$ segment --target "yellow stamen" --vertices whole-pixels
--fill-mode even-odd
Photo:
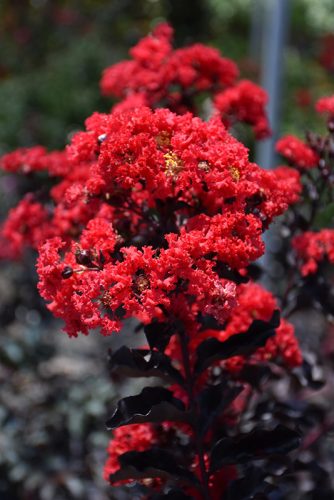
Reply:
[[[240,179],[240,172],[238,168],[233,166],[231,166],[230,169],[231,175],[234,181],[238,182]]]
[[[182,161],[176,154],[172,152],[169,152],[165,154],[164,155],[166,165],[166,169],[165,172],[167,176],[177,177],[178,173],[182,171],[183,166],[183,162]]]

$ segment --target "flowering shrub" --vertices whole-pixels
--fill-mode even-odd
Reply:
[[[248,434],[240,431],[243,417],[248,413],[250,399],[263,385],[271,368],[281,373],[302,367],[303,360],[292,322],[279,316],[291,291],[291,282],[284,297],[277,298],[255,281],[253,264],[265,251],[263,235],[275,219],[288,211],[296,216],[286,223],[302,276],[317,272],[320,261],[333,261],[332,229],[312,233],[312,223],[319,207],[312,174],[315,169],[324,195],[331,177],[327,159],[332,157],[332,139],[309,135],[307,144],[289,135],[278,142],[277,149],[290,163],[268,172],[249,160],[247,149],[226,130],[238,120],[252,125],[258,138],[266,136],[269,130],[265,113],[266,93],[249,81],[236,81],[238,72],[233,62],[221,57],[217,50],[200,45],[174,50],[171,44],[172,29],[163,24],[131,50],[132,59],[105,70],[101,83],[103,93],[123,99],[109,114],[94,114],[86,120],[86,130],[75,134],[66,150],[48,153],[43,147],[24,149],[2,156],[1,165],[6,172],[48,175],[53,182],[48,194],[30,193],[9,214],[1,229],[1,257],[20,258],[26,246],[38,250],[39,290],[53,314],[63,320],[67,334],[74,337],[96,329],[106,336],[127,327],[127,318],[137,319],[136,334],[142,332],[142,348],[134,349],[124,346],[110,353],[110,371],[137,377],[160,377],[161,383],[144,387],[139,394],[121,399],[106,426],[114,431],[103,476],[114,485],[127,484],[145,498],[238,498],[245,482],[250,481],[251,494],[264,495],[276,486],[269,464],[273,455],[282,456],[298,446],[301,438],[292,421],[264,423],[259,417]],[[199,104],[205,94],[212,100],[214,112],[208,121],[201,120]],[[310,220],[298,211],[306,201]],[[332,112],[331,105],[321,105],[320,111]],[[264,473],[254,464],[261,459]]]

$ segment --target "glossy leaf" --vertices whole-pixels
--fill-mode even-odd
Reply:
[[[176,460],[173,454],[163,449],[153,448],[152,449],[140,452],[136,451],[127,452],[119,456],[120,469],[115,473],[110,475],[110,482],[116,482],[129,479],[136,480],[148,478],[161,478],[184,482],[192,485],[197,484],[198,480],[194,474],[185,468],[178,465]]]
[[[300,443],[300,437],[298,433],[280,424],[272,430],[266,430],[256,429],[248,434],[240,435],[236,437],[229,437],[223,438],[216,443],[211,452],[211,470],[215,471],[219,469],[223,466],[229,464],[245,463],[249,461],[261,459],[276,454],[284,454],[298,447]]]
[[[177,327],[180,326],[169,322],[162,322],[154,321],[149,324],[144,326],[144,330],[150,349],[157,349],[162,352],[164,351],[168,344],[172,335],[177,331]]]
[[[197,349],[197,359],[195,369],[197,373],[201,372],[215,361],[224,360],[237,355],[249,355],[259,348],[264,346],[269,338],[275,335],[275,330],[279,325],[280,320],[279,311],[275,310],[270,321],[254,320],[246,332],[233,335],[223,342],[220,341],[215,338],[210,338],[203,341]]]
[[[130,424],[146,422],[180,421],[188,421],[188,415],[185,411],[185,407],[182,401],[174,397],[172,392],[162,387],[145,387],[139,395],[124,398],[119,401],[116,409],[111,418],[107,421],[106,425],[108,429],[113,429],[122,426]]]
[[[218,261],[214,269],[215,273],[216,271],[218,275],[221,278],[227,279],[232,281],[236,283],[237,284],[243,284],[248,282],[249,278],[246,276],[241,275],[238,271],[233,269],[225,263]]]
[[[162,376],[181,384],[185,381],[184,380],[180,372],[173,366],[169,357],[158,351],[151,351],[143,349],[131,349],[123,345],[121,348],[114,352],[110,352],[109,363],[112,371],[122,372],[123,375],[134,377],[147,377]]]
[[[200,412],[199,427],[203,436],[212,425],[214,421],[232,402],[242,391],[243,387],[239,385],[230,386],[224,382],[219,384],[206,387],[200,394],[198,398]]]

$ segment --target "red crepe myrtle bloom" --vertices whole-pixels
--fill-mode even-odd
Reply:
[[[44,147],[40,146],[36,146],[31,148],[20,148],[13,152],[6,154],[0,158],[0,166],[3,170],[14,173],[19,172],[26,174],[32,172],[36,172],[46,170],[53,176],[63,175],[64,172],[67,172],[67,164],[65,152],[59,151],[48,153]]]
[[[280,139],[276,144],[276,151],[289,161],[293,166],[299,167],[303,169],[311,168],[317,166],[319,159],[317,154],[309,147],[302,141],[296,137],[292,135],[287,135]]]
[[[292,243],[292,245],[301,263],[301,274],[304,276],[315,273],[318,268],[318,264],[326,258],[327,258],[330,263],[334,263],[334,230],[330,229],[324,229],[318,232],[314,232],[308,231],[295,237]]]
[[[214,99],[214,106],[222,114],[224,123],[229,126],[236,121],[248,123],[254,128],[255,136],[260,139],[270,136],[270,129],[265,110],[268,98],[267,94],[264,89],[250,81],[246,80],[241,80],[235,85],[217,94]]]
[[[172,55],[169,62],[169,71],[173,78],[172,83],[177,84],[187,89],[193,89],[203,91],[211,89],[213,84],[220,88],[232,85],[235,81],[238,75],[238,70],[234,62],[221,56],[218,50],[198,43],[189,47],[175,50]]]
[[[251,283],[242,285],[238,288],[238,304],[227,323],[223,336],[227,338],[236,333],[246,331],[254,319],[259,319],[268,321],[277,307],[276,301],[273,295],[256,283]],[[297,340],[294,335],[294,327],[283,318],[279,327],[277,328],[275,336],[269,339],[264,347],[257,350],[255,357],[259,360],[274,360],[280,357],[287,366],[292,367],[300,365],[302,361],[301,351],[300,351]]]
[[[6,220],[1,228],[0,237],[0,255],[2,258],[17,259],[22,257],[22,251],[25,246],[36,248],[40,241],[44,241],[52,235],[49,224],[49,215],[46,209],[39,203],[34,201],[32,197],[28,195],[14,208],[10,210]]]
[[[189,111],[197,113],[196,96],[202,93],[209,94],[227,127],[238,121],[249,123],[253,128],[257,138],[264,138],[271,134],[265,110],[267,99],[267,93],[257,85],[245,79],[235,83],[238,76],[238,69],[234,62],[221,56],[217,49],[200,44],[173,50],[172,45],[172,39],[173,31],[168,25],[164,24],[158,26],[150,35],[142,39],[130,52],[132,60],[118,63],[106,69],[103,74],[101,81],[102,94],[124,99],[114,107],[115,111],[135,108],[141,105],[147,105],[155,108],[163,106],[181,114]]]
[[[247,149],[231,136],[216,118],[206,123],[190,115],[178,116],[164,109],[153,112],[147,108],[138,108],[130,112],[119,113],[107,115],[95,114],[86,121],[87,131],[75,135],[68,152],[74,161],[96,161],[94,168],[90,170],[90,177],[83,190],[89,194],[112,193],[115,187],[124,190],[132,188],[131,198],[146,197],[147,202],[151,207],[156,201],[176,196],[181,200],[194,207],[200,202],[210,211],[218,211],[224,204],[224,211],[234,212],[238,209],[244,212],[246,205],[254,203],[249,199],[256,196],[261,198],[257,204],[261,209],[261,203],[268,207],[268,202],[278,203],[278,192],[287,187],[290,195],[284,198],[290,203],[291,195],[295,200],[295,193],[291,193],[291,181],[287,174],[283,183],[283,172],[279,175],[280,189],[274,188],[278,177],[275,173],[265,171],[248,161]],[[98,152],[97,143],[100,136],[104,137]],[[281,213],[287,208],[279,203]],[[88,192],[92,182],[95,191]],[[295,190],[299,191],[296,180]],[[264,215],[272,217],[272,213]]]
[[[236,290],[234,283],[220,278],[214,269],[217,259],[234,268],[243,268],[263,253],[262,233],[274,216],[281,214],[296,198],[300,189],[298,176],[281,169],[277,173],[265,171],[249,161],[246,149],[226,131],[219,120],[214,119],[207,123],[188,115],[179,116],[162,109],[153,112],[147,108],[139,108],[133,111],[108,115],[95,114],[87,120],[87,132],[76,133],[67,152],[75,170],[77,164],[90,166],[73,192],[66,191],[65,195],[74,205],[71,210],[58,204],[54,213],[54,236],[61,236],[41,246],[38,267],[40,278],[40,290],[55,315],[65,319],[68,334],[88,333],[89,329],[100,327],[104,335],[121,328],[121,317],[135,316],[144,323],[163,318],[163,310],[174,311],[176,295],[179,301],[181,281],[183,295],[189,305],[195,296],[197,307],[223,322],[234,306]],[[71,243],[64,236],[63,220],[76,207],[85,207],[88,213],[78,215],[87,228]],[[78,260],[78,254],[85,251],[91,252],[85,262]],[[57,253],[62,248],[63,258]],[[80,201],[80,182],[82,197]]]
[[[217,49],[198,44],[181,49],[173,50],[172,43],[173,30],[170,26],[163,24],[158,26],[150,35],[142,39],[130,52],[132,60],[118,63],[105,70],[101,81],[101,90],[104,95],[112,95],[123,99],[132,94],[143,94],[151,106],[157,105],[159,101],[166,100],[172,104],[176,95],[172,88],[184,89],[198,91],[210,90],[213,86],[220,88],[233,84],[238,74],[237,66],[230,60],[222,57]],[[181,104],[176,98],[175,105]],[[179,101],[183,96],[179,94]]]
[[[332,116],[334,116],[334,96],[330,96],[326,97],[323,97],[319,99],[316,103],[316,110],[320,113],[327,113]]]
[[[106,481],[109,481],[109,476],[119,470],[120,466],[118,458],[122,454],[132,450],[139,451],[144,451],[159,443],[159,434],[156,427],[151,424],[145,424],[134,424],[118,428],[113,431],[113,437],[109,444],[107,451],[108,457],[103,469],[103,476]]]

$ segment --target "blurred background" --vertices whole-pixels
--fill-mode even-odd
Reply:
[[[218,47],[225,55],[238,63],[243,76],[265,84],[271,81],[266,69],[272,61],[279,100],[275,114],[275,133],[299,133],[320,126],[312,106],[318,97],[334,91],[334,0],[194,0],[190,2],[174,0],[0,0],[0,154],[19,147],[40,144],[52,149],[61,148],[68,142],[69,134],[82,127],[84,119],[94,111],[108,111],[113,103],[99,94],[99,81],[103,68],[127,57],[127,51],[158,22],[168,20],[175,29],[177,47],[199,41]],[[0,266],[0,500],[104,500],[112,497],[101,478],[106,446],[110,437],[104,429],[104,422],[115,397],[107,368],[107,350],[114,340],[95,335],[73,341],[58,332],[62,327],[50,317],[36,291],[35,256],[28,254],[23,262]],[[0,179],[0,214],[3,218],[6,212],[31,186],[33,180],[3,175]],[[270,5],[274,9],[279,3],[284,10],[270,16],[264,7]],[[277,28],[275,49],[270,19]]]

